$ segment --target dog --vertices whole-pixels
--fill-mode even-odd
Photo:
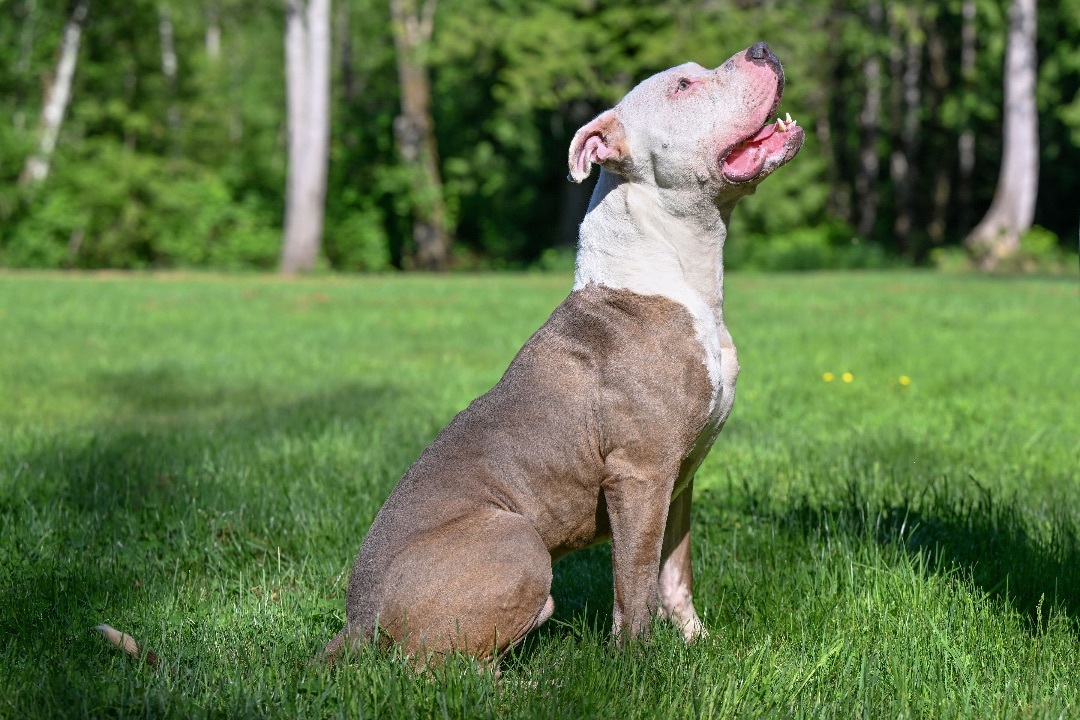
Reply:
[[[553,614],[552,563],[569,553],[611,538],[614,581],[613,632],[618,642],[645,637],[655,616],[671,619],[689,642],[707,633],[693,605],[689,527],[693,477],[731,411],[739,369],[735,348],[723,320],[723,249],[731,210],[767,175],[796,156],[805,135],[795,121],[773,118],[785,87],[781,63],[761,41],[711,70],[690,62],[650,77],[577,132],[569,148],[569,179],[580,184],[597,163],[602,169],[581,227],[573,291],[518,353],[498,383],[454,418],[403,476],[373,521],[349,576],[345,627],[323,650],[331,661],[350,645],[376,638],[401,645],[408,656],[422,663],[454,651],[497,660]]]
[[[688,642],[707,634],[693,604],[690,534],[692,478],[732,410],[739,365],[723,316],[723,249],[732,208],[764,178],[797,154],[804,132],[792,119],[772,121],[785,87],[782,66],[762,41],[711,70],[690,62],[652,76],[577,132],[569,148],[569,179],[580,184],[598,163],[602,169],[581,227],[573,291],[518,353],[499,382],[454,418],[403,476],[373,521],[349,576],[345,627],[321,652],[330,663],[359,642],[397,643],[418,667],[457,651],[494,663],[553,614],[552,563],[570,552],[611,539],[614,582],[613,633],[618,644],[647,636],[654,616],[673,621]],[[110,641],[135,658],[141,655],[135,640],[108,626],[99,627]]]

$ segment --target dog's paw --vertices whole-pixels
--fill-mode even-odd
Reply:
[[[682,626],[683,635],[687,643],[693,643],[699,640],[708,639],[709,633],[701,621],[699,617],[695,614],[691,619]]]

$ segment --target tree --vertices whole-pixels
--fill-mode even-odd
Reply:
[[[413,235],[416,246],[416,265],[426,270],[444,270],[447,266],[450,242],[431,108],[431,90],[424,54],[431,38],[436,0],[423,0],[423,6],[418,9],[416,0],[390,0],[390,6],[401,96],[401,113],[394,121],[394,133],[400,155],[410,174],[413,209]]]
[[[881,58],[874,47],[863,62],[862,71],[865,88],[863,104],[858,116],[860,143],[858,155],[858,171],[853,183],[858,203],[858,215],[857,231],[860,237],[870,237],[876,225],[879,202],[879,185],[880,159],[878,146],[882,97]],[[870,29],[876,37],[881,34],[884,12],[880,0],[870,0],[867,10]]]
[[[994,0],[951,0],[947,2],[840,0],[640,3],[636,0],[350,0],[333,4],[333,36],[316,44],[311,20],[317,0],[279,0],[269,5],[235,0],[0,0],[0,109],[0,263],[6,266],[263,269],[285,266],[284,221],[305,243],[295,272],[316,262],[343,271],[438,267],[448,256],[461,267],[520,267],[541,260],[552,267],[570,262],[570,253],[546,251],[575,237],[589,189],[565,181],[565,149],[574,131],[646,76],[689,59],[712,67],[739,48],[765,39],[784,63],[788,81],[781,108],[812,128],[801,158],[764,186],[736,213],[727,260],[734,266],[765,268],[871,265],[894,253],[914,262],[948,260],[992,204],[1002,159],[1009,4]],[[1038,5],[1038,192],[1034,221],[1059,237],[1062,251],[1075,248],[1080,155],[1080,0],[1048,0]],[[332,48],[331,149],[304,149],[309,130],[326,124],[288,119],[288,109],[310,118],[311,58],[328,44]],[[297,24],[292,98],[282,56],[265,50],[281,43],[287,15]],[[48,187],[35,187],[30,177],[46,173]],[[1021,192],[1002,189],[998,199],[1016,199]]]
[[[45,99],[41,113],[40,136],[37,152],[27,159],[20,181],[24,184],[44,181],[49,173],[52,156],[55,149],[60,129],[71,94],[71,89],[76,67],[83,25],[89,9],[89,0],[78,0],[64,29],[56,69],[46,88]]]
[[[1009,29],[1005,55],[1003,126],[1003,156],[993,201],[985,216],[965,240],[968,250],[984,270],[993,270],[1003,259],[1018,251],[1020,237],[1033,223],[1038,186],[1039,162],[1038,119],[1036,103],[1037,59],[1035,49],[1036,25],[1036,0],[1013,0],[1009,14]]]
[[[894,87],[894,106],[897,111],[899,141],[894,144],[890,160],[890,172],[895,189],[893,234],[900,250],[909,255],[913,254],[911,237],[915,224],[915,198],[916,176],[918,172],[917,157],[921,136],[920,129],[922,94],[921,78],[923,53],[922,40],[924,36],[923,19],[919,7],[893,7],[891,34],[898,39],[892,59],[894,79],[900,80]]]
[[[159,21],[158,25],[161,47],[161,69],[166,82],[168,98],[167,121],[170,133],[170,151],[174,154],[178,154],[180,134],[180,111],[176,101],[177,87],[178,62],[174,38],[174,31],[172,17],[168,5],[163,2],[158,7]]]
[[[286,0],[286,28],[285,39],[288,142],[288,170],[286,185],[285,234],[280,263],[281,273],[293,274],[314,268],[321,245],[325,207],[330,123],[329,103],[330,83],[330,37],[329,32],[330,0]]]

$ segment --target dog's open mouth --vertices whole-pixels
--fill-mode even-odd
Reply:
[[[784,119],[778,118],[772,123],[766,124],[758,132],[734,145],[721,162],[721,172],[727,180],[737,183],[743,183],[767,174],[792,158],[800,148],[804,137],[802,128],[791,117],[789,113]]]

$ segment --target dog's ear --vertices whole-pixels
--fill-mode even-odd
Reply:
[[[569,167],[568,179],[579,184],[588,177],[591,171],[591,164],[595,162],[614,170],[626,156],[625,135],[622,125],[617,116],[615,109],[610,109],[600,115],[577,131],[570,145],[568,161]]]

